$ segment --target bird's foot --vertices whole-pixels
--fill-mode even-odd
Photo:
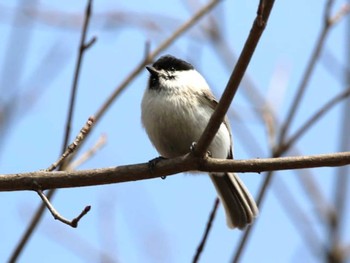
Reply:
[[[196,142],[192,142],[191,146],[190,147],[190,151],[193,152],[195,151],[195,148],[197,143]]]
[[[166,160],[167,158],[160,156],[158,157],[157,157],[153,159],[148,162],[148,166],[151,172],[151,174],[154,170],[154,169],[158,162],[163,161],[161,160]],[[166,176],[161,176],[162,179],[166,179]]]
[[[197,143],[195,142],[193,142],[190,147],[190,151],[193,152],[195,151],[195,148]],[[212,157],[212,155],[210,151],[208,149],[207,154],[207,156],[210,157]]]

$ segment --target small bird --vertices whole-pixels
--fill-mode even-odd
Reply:
[[[218,103],[211,91],[206,81],[199,72],[197,72],[191,64],[183,60],[174,57],[170,55],[160,57],[153,65],[146,67],[150,74],[149,81],[142,100],[142,122],[150,140],[161,156],[165,158],[173,158],[189,153],[192,144],[198,141]],[[243,229],[252,222],[258,214],[258,208],[253,198],[239,177],[233,173],[210,173],[210,177],[216,189],[225,210],[228,228],[236,228]],[[226,116],[224,121],[221,125],[208,150],[213,158],[233,159],[231,129]]]

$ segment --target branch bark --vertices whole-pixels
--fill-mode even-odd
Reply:
[[[56,188],[66,188],[108,184],[126,182],[157,178],[187,171],[220,172],[258,172],[296,169],[343,166],[350,164],[350,152],[341,152],[336,153],[306,156],[285,157],[261,159],[233,160],[206,158],[199,158],[189,154],[181,157],[159,161],[155,167],[150,170],[149,163],[144,163],[138,164],[88,170],[72,171],[60,171],[52,172],[40,171],[25,173],[0,175],[0,191],[41,190]]]
[[[198,141],[193,153],[197,156],[204,156],[211,142],[214,138],[222,123],[241,82],[245,72],[246,71],[267,23],[271,11],[274,3],[274,0],[265,1],[261,0],[257,11],[257,15],[253,23],[253,25],[246,41],[242,51],[232,72],[225,89],[215,110],[211,117],[209,123]]]

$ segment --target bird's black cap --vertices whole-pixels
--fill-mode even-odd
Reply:
[[[168,71],[182,71],[191,70],[195,68],[189,63],[183,60],[182,60],[170,55],[166,55],[161,57],[153,64],[153,67],[159,70],[162,69]]]

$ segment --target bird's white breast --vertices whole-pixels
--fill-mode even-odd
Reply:
[[[192,87],[198,87],[198,84],[202,85],[203,89],[208,89],[206,82],[202,77],[198,79],[196,84],[192,84],[193,76],[186,79],[186,75],[182,75],[181,80],[174,81],[163,79],[161,85],[165,87],[157,90],[146,89],[142,102],[142,122],[151,141],[161,155],[168,158],[179,156],[188,153],[193,142],[197,142],[205,128],[213,112],[208,104],[203,104],[202,100],[198,100],[198,96],[203,96],[201,91]],[[208,149],[214,158],[227,158],[231,145],[231,140],[229,132],[225,125],[221,124],[219,131]],[[199,84],[198,80],[204,82]]]

